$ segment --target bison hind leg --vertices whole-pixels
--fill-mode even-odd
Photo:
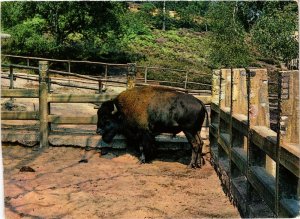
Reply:
[[[191,161],[189,165],[190,168],[201,168],[202,166],[202,161],[204,161],[204,159],[202,157],[202,148],[204,143],[203,142],[200,135],[200,132],[195,132],[197,133],[193,134],[190,132],[184,131],[185,135],[192,148],[192,154]]]
[[[143,146],[141,146],[139,147],[140,153],[140,155],[139,160],[140,164],[144,164],[146,162],[146,158],[144,153],[144,149]]]

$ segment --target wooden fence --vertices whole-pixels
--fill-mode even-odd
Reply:
[[[6,78],[10,79],[10,89],[1,89],[1,98],[39,98],[39,111],[1,111],[1,120],[34,120],[39,121],[39,128],[38,137],[36,134],[20,133],[11,131],[7,132],[2,131],[2,140],[9,141],[17,141],[14,139],[24,138],[30,141],[35,141],[40,142],[40,147],[47,147],[49,143],[54,139],[62,145],[74,145],[100,147],[101,145],[101,137],[94,134],[79,136],[74,135],[67,140],[71,142],[61,141],[62,133],[58,134],[51,130],[51,125],[54,124],[96,125],[97,121],[97,116],[95,115],[87,117],[55,115],[50,112],[50,105],[53,103],[100,103],[115,98],[118,94],[110,94],[106,92],[100,92],[93,94],[63,94],[52,92],[49,88],[50,75],[53,73],[57,74],[57,72],[50,71],[48,61],[39,61],[39,67],[37,68],[30,66],[25,68],[39,71],[39,77],[33,79],[39,81],[39,89],[14,89],[14,81],[15,77],[30,79],[21,75],[15,75],[12,69],[17,67],[24,68],[23,66],[10,65],[10,72]],[[126,81],[124,82],[113,81],[115,85],[118,83],[124,85],[128,88],[139,85],[141,86],[145,86],[145,84],[136,83],[136,64],[128,64],[127,68]],[[171,139],[170,137],[157,136],[158,142],[163,142],[167,148],[172,147],[172,144],[177,143],[181,147],[187,144],[186,138]],[[109,80],[80,75],[73,73],[69,73],[61,72],[62,75],[70,75],[75,76],[98,83],[102,83]],[[211,95],[208,93],[201,97],[206,104],[210,104]],[[116,148],[125,146],[122,137],[120,136],[115,139],[120,143]],[[173,89],[186,92],[186,89],[174,88]],[[54,78],[52,78],[52,82],[54,82]]]
[[[270,129],[270,118],[268,89],[268,78],[266,69],[222,69],[213,71],[211,114],[210,139],[212,159],[227,191],[239,208],[244,217],[294,217],[299,216],[300,206],[300,174],[299,169],[300,159],[299,136],[299,71],[283,71],[277,73],[278,83],[277,126],[276,132]]]
[[[146,66],[136,66],[136,70],[140,73],[137,75],[143,75],[143,78],[139,77],[136,78],[137,82],[145,84],[162,84],[169,85],[173,87],[177,87],[183,89],[187,92],[193,93],[197,93],[199,89],[192,89],[191,86],[201,87],[201,90],[210,90],[211,84],[203,82],[197,82],[193,81],[189,78],[192,72],[187,70],[167,68],[160,67]],[[122,69],[122,72],[127,72],[128,64],[121,64],[100,62],[88,61],[72,60],[68,60],[50,59],[38,57],[19,56],[13,55],[8,55],[2,54],[3,58],[26,60],[26,65],[12,65],[15,67],[21,67],[29,69],[32,69],[34,62],[39,61],[48,61],[51,65],[55,63],[60,63],[65,65],[66,70],[55,70],[51,68],[50,72],[60,74],[66,74],[73,75],[75,67],[72,66],[75,64],[86,64],[92,66],[101,66],[105,72],[98,73],[99,75],[101,74],[104,76],[98,76],[99,79],[102,79],[103,84],[102,82],[101,86],[107,82],[109,82],[109,70],[115,68]],[[169,72],[174,73],[178,73],[183,80],[177,81],[150,79],[148,73],[152,71],[157,71],[165,73]],[[211,78],[210,74],[200,73],[201,77]],[[6,66],[10,66],[9,64]]]

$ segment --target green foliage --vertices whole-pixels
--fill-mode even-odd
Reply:
[[[209,57],[213,67],[217,68],[220,67],[244,67],[250,64],[251,58],[250,50],[248,45],[246,41],[246,33],[244,28],[240,21],[238,20],[236,10],[237,12],[237,4],[234,2],[220,2],[212,4],[207,16],[212,33],[211,34],[211,39],[210,43],[211,49],[210,55]]]
[[[9,51],[14,54],[21,54],[61,58],[98,59],[104,58],[109,54],[120,50],[121,46],[119,41],[122,31],[120,24],[119,16],[124,10],[126,4],[119,2],[114,3],[110,2],[7,2],[2,5],[1,11],[6,17],[2,20],[2,24],[6,32],[10,33],[12,37],[8,43],[4,48],[4,52]],[[28,7],[31,10],[27,11]]]
[[[213,67],[227,66],[228,67],[232,66],[241,67],[249,65],[256,65],[254,57],[258,57],[261,59],[273,59],[273,63],[280,61],[288,62],[287,61],[298,57],[298,43],[294,33],[298,31],[297,20],[297,2],[288,2],[270,1],[268,2],[226,2],[211,3],[207,18],[209,21],[209,28],[212,32],[211,37],[211,52],[210,57]]]
[[[294,32],[298,31],[297,7],[296,3],[291,2],[284,5],[278,5],[282,7],[272,7],[269,5],[262,14],[260,18],[251,30],[252,38],[254,43],[258,48],[261,54],[267,58],[271,58],[275,60],[280,60],[286,62],[294,58],[298,58],[298,51],[299,49],[297,40]]]
[[[25,53],[30,54],[34,54],[39,56],[51,53],[55,49],[54,42],[53,38],[45,33],[46,25],[45,20],[39,17],[34,17],[33,19],[29,19],[25,21],[21,24],[14,26],[11,30],[13,34],[13,40],[10,41],[10,48],[15,51],[16,54],[20,54]]]
[[[14,1],[1,3],[2,31],[11,34],[11,38],[2,45],[2,53],[38,56],[53,58],[95,60],[110,62],[138,62],[138,64],[153,65],[164,67],[187,69],[197,72],[210,72],[210,68],[227,67],[243,67],[251,65],[258,65],[255,59],[277,61],[285,61],[298,56],[298,43],[293,34],[298,31],[297,22],[297,4],[293,2],[271,1],[238,1],[234,2],[196,1],[166,1],[166,13],[163,15],[163,2],[136,2],[141,10],[133,12],[129,10],[126,2],[106,1],[95,1],[23,2]],[[175,17],[169,17],[169,11],[176,11]],[[164,19],[166,24],[166,31],[161,31]]]

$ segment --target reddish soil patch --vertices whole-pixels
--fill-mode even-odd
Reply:
[[[28,147],[5,145],[1,148],[3,152],[6,218],[10,219],[21,218],[142,218],[235,218],[240,216],[237,210],[230,202],[223,192],[218,177],[208,161],[202,169],[188,169],[185,162],[189,160],[188,153],[178,152],[177,156],[169,156],[167,151],[151,163],[142,165],[138,164],[138,159],[130,153],[122,153],[116,156],[111,153],[101,157],[96,151],[84,151],[83,149],[67,147],[54,147],[38,151]],[[78,162],[84,160],[88,162]]]

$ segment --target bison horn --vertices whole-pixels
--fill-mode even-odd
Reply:
[[[114,111],[113,109],[112,114],[113,116],[116,112],[117,113],[118,110],[117,109],[116,105],[114,103]]]

